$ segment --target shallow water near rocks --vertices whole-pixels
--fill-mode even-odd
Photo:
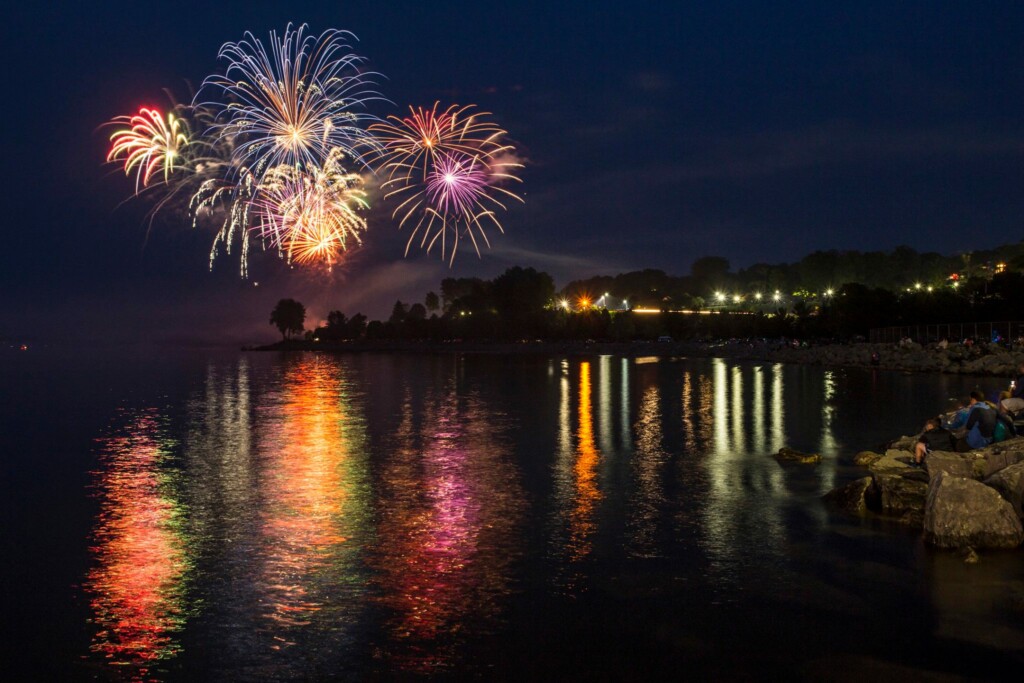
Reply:
[[[821,502],[820,495],[865,473],[847,462],[854,453],[915,430],[951,396],[971,390],[998,391],[1002,380],[707,359],[529,356],[238,353],[194,351],[64,352],[42,349],[0,357],[3,444],[5,659],[19,680],[55,678],[133,680],[284,680],[431,677],[639,679],[643,677],[891,679],[919,676],[997,678],[1004,667],[1024,664],[1024,559],[1016,553],[982,553],[977,564],[926,547],[904,527],[840,517]],[[823,454],[818,465],[780,464],[770,455],[783,446]]]

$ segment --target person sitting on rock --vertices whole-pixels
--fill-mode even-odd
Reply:
[[[1024,363],[1018,364],[1018,376],[1015,380],[1011,381],[1010,388],[1010,396],[1001,400],[999,404],[999,412],[1012,416],[1019,412],[1024,411]]]
[[[914,465],[919,466],[923,463],[925,455],[933,451],[954,451],[956,446],[953,436],[947,429],[943,428],[940,416],[926,420],[923,431],[915,447]]]
[[[953,408],[945,417],[945,427],[952,432],[963,429],[967,422],[971,408],[969,395],[961,398],[953,399]]]
[[[970,395],[970,402],[971,410],[965,426],[967,433],[965,438],[966,444],[970,449],[981,449],[992,443],[996,425],[998,421],[998,412],[986,402],[982,393],[978,391],[972,391]]]

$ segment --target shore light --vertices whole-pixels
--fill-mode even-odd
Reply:
[[[928,286],[927,289],[928,292],[932,292],[933,290],[933,286]]]
[[[778,303],[781,299],[781,294],[777,291],[776,291],[773,296],[773,300]]]
[[[834,292],[834,290],[830,288],[825,291],[825,295],[828,297],[829,297],[833,296]]]
[[[919,290],[922,288],[922,284],[919,282],[918,282],[914,284],[915,289]]]
[[[559,301],[559,305],[562,309],[567,310],[569,310],[570,306],[570,304],[568,300],[563,298]]]
[[[720,302],[724,302],[726,298],[724,293],[720,292],[715,292],[715,296],[716,300]]]
[[[733,295],[733,299],[732,299],[734,303],[740,303],[741,299],[740,295],[736,294],[738,295]]]
[[[755,293],[755,298],[758,302],[759,301],[762,299],[762,295],[760,292],[756,292],[758,293]]]

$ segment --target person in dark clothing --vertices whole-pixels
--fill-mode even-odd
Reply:
[[[942,427],[941,417],[935,417],[927,420],[924,426],[924,430],[915,446],[915,454],[914,465],[919,466],[923,463],[926,454],[935,451],[955,451],[956,443],[952,433]]]
[[[980,449],[992,443],[996,425],[998,421],[998,411],[992,408],[984,399],[983,394],[975,390],[971,394],[971,410],[965,427],[967,431],[965,439],[970,449]]]

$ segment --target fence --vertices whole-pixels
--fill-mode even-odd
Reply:
[[[1024,321],[1005,321],[997,322],[956,323],[902,326],[870,329],[869,340],[873,343],[897,343],[902,339],[908,337],[918,343],[936,342],[945,339],[954,342],[969,338],[978,341],[992,341],[997,337],[1003,341],[1011,341],[1016,344],[1024,335]]]

